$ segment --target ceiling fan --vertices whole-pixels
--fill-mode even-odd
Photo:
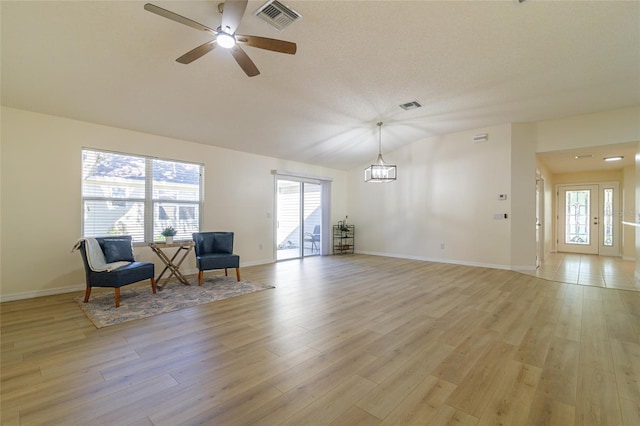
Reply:
[[[178,63],[189,64],[219,46],[230,50],[231,54],[247,76],[251,77],[261,74],[254,63],[240,45],[244,45],[287,54],[295,54],[297,48],[295,43],[281,40],[256,36],[236,34],[236,30],[240,23],[246,9],[248,0],[228,0],[220,4],[219,9],[222,14],[221,25],[215,30],[192,20],[165,9],[149,3],[144,5],[144,9],[148,11],[174,21],[211,34],[214,38],[188,52],[176,59]]]

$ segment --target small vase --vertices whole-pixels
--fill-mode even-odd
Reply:
[[[173,236],[168,236],[164,238],[166,239],[165,240],[166,244],[172,244],[173,242]]]

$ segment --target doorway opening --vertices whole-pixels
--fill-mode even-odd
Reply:
[[[545,189],[544,178],[537,171],[536,184],[536,269],[541,266],[544,259],[545,244],[544,243],[545,239],[544,237],[545,233],[544,220],[545,215],[544,194]]]

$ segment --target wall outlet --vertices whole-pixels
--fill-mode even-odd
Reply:
[[[499,200],[507,200],[507,194],[499,194]]]
[[[508,214],[506,213],[497,213],[492,217],[496,220],[506,219],[508,218]]]
[[[445,244],[443,243],[440,244],[440,249],[445,249]]]

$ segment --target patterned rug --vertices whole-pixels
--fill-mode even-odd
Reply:
[[[100,328],[163,313],[171,312],[198,305],[251,293],[274,288],[273,286],[243,280],[239,282],[233,277],[226,277],[222,275],[214,275],[203,280],[202,286],[197,286],[197,281],[188,286],[183,285],[177,281],[168,283],[163,290],[153,294],[148,280],[144,286],[138,285],[121,287],[120,308],[115,308],[114,289],[94,290],[88,303],[83,303],[84,296],[79,296],[74,299],[96,327]]]

